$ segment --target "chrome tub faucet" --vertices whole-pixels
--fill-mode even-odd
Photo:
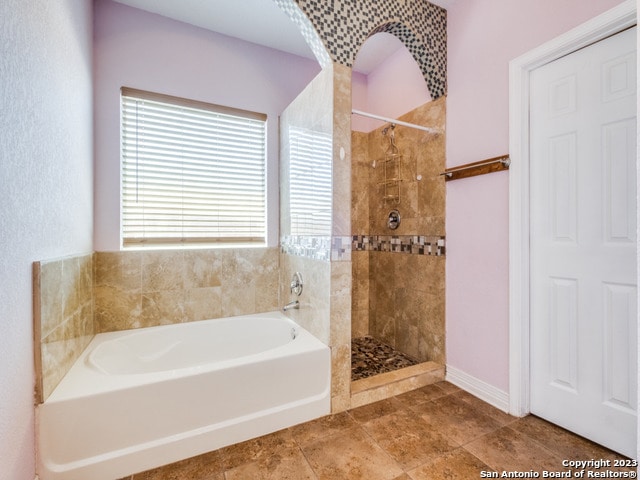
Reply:
[[[289,304],[284,305],[283,310],[285,312],[291,309],[298,309],[300,308],[300,304],[298,300],[294,300],[294,301],[287,303]]]

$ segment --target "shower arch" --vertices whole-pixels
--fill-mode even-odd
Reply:
[[[432,94],[438,87],[433,82],[433,77],[422,67],[425,65],[431,65],[426,47],[424,43],[413,31],[409,26],[401,22],[395,21],[391,21],[380,25],[372,30],[365,39],[366,40],[379,33],[387,33],[396,37],[405,46],[421,69],[424,79],[433,98],[437,98]],[[358,52],[364,44],[364,41],[359,47]]]
[[[446,28],[446,10],[431,3],[420,0],[408,0],[404,3],[393,0],[382,0],[358,2],[351,0],[335,0],[331,2],[318,2],[314,0],[275,0],[278,5],[298,26],[322,67],[326,67],[332,62],[352,67],[356,54],[368,37],[376,33],[383,32],[391,33],[400,39],[410,51],[419,65],[433,100],[446,94],[446,61],[447,51]]]

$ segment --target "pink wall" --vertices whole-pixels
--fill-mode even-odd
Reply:
[[[367,99],[367,85],[368,79],[366,75],[352,70],[352,108],[363,111],[369,111]],[[351,119],[352,121],[351,126],[352,130],[365,133],[375,128],[375,126],[370,125],[370,119],[356,115],[352,115]]]
[[[393,118],[397,118],[406,113],[422,105],[431,99],[426,83],[418,65],[406,47],[403,46],[368,75],[368,107],[370,112]],[[381,124],[378,122],[373,128],[378,128]]]
[[[477,0],[456,2],[448,12],[447,163],[450,167],[508,153],[508,65],[509,61],[618,4],[621,0],[565,0],[561,2],[553,0]],[[508,173],[503,172],[447,183],[447,282],[446,286],[447,332],[447,364],[502,391],[508,391]]]
[[[397,118],[429,101],[430,97],[426,83],[418,65],[406,48],[403,46],[367,75],[353,71],[352,79],[352,108],[390,118]],[[381,126],[384,122],[359,116],[352,115],[352,130],[363,132],[369,132]],[[400,39],[397,43],[401,45]]]
[[[120,87],[125,86],[199,100],[268,114],[268,197],[270,242],[276,246],[278,239],[278,115],[321,70],[316,61],[292,55],[232,38],[136,9],[108,0],[95,0],[94,66],[95,136],[95,226],[94,235],[95,249],[99,251],[114,251],[120,248],[119,162],[119,101]]]
[[[92,181],[93,175],[91,51],[92,31],[91,2],[84,0],[61,0],[49,3],[36,0],[1,0],[0,5],[0,131],[0,301],[0,479],[33,480],[35,475],[35,445],[32,268],[33,261],[55,258],[92,251]]]

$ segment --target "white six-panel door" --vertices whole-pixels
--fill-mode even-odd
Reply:
[[[530,356],[531,412],[632,458],[636,455],[637,326],[636,240],[636,31],[634,27],[534,70],[530,78]]]

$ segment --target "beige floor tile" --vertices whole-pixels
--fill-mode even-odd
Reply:
[[[398,402],[395,398],[391,398],[373,403],[350,410],[349,413],[357,422],[361,423],[366,422],[379,417],[393,413],[404,407],[402,403]]]
[[[232,469],[246,463],[251,463],[272,455],[280,449],[284,449],[296,447],[296,444],[289,429],[277,432],[221,449],[221,456],[224,468],[226,470]]]
[[[225,472],[225,480],[316,480],[316,476],[306,459],[298,447],[290,448],[284,447],[272,452],[269,456],[263,456],[259,460],[241,465]]]
[[[492,471],[488,466],[463,448],[459,448],[436,459],[420,466],[408,472],[411,480],[466,480],[480,478],[483,471],[487,472]]]
[[[471,394],[465,391],[461,390],[453,395],[469,404],[477,411],[497,421],[502,426],[512,423],[518,420],[518,418],[510,415],[496,408]]]
[[[447,452],[454,450],[458,445],[432,429],[414,412],[403,410],[399,411],[377,418],[363,424],[364,430],[395,460],[402,466],[405,471],[442,455]]]
[[[573,460],[580,460],[596,458],[599,459],[615,459],[626,458],[621,455],[608,449],[576,435],[562,428],[532,415],[519,419],[510,426],[511,428],[532,438],[553,451],[564,459]]]
[[[430,427],[438,431],[458,444],[463,445],[481,436],[500,428],[501,424],[488,416],[483,414],[471,405],[454,395],[449,395],[444,397],[412,407],[414,411],[420,414]]]
[[[439,386],[440,384],[446,382],[440,382],[437,384],[433,384],[396,396],[397,400],[408,406],[420,404],[447,395],[444,389]]]
[[[222,460],[219,450],[209,453],[188,459],[141,473],[134,475],[132,480],[182,480],[187,479],[210,480],[224,480]]]
[[[291,428],[290,430],[293,436],[300,446],[303,446],[318,439],[344,431],[357,426],[357,424],[351,416],[345,411],[340,413],[326,416],[297,426]]]
[[[540,472],[544,470],[553,471],[563,470],[561,463],[562,459],[529,437],[507,426],[488,434],[468,444],[463,447],[491,468],[499,472],[504,471],[527,471],[532,470]]]
[[[450,394],[455,393],[461,391],[461,389],[453,384],[446,381],[442,381],[442,382],[435,383],[434,385],[443,390],[445,394]]]
[[[392,459],[369,437],[358,426],[338,434],[323,438],[309,444],[301,449],[311,465],[319,480],[393,480],[405,473],[396,462]]]

